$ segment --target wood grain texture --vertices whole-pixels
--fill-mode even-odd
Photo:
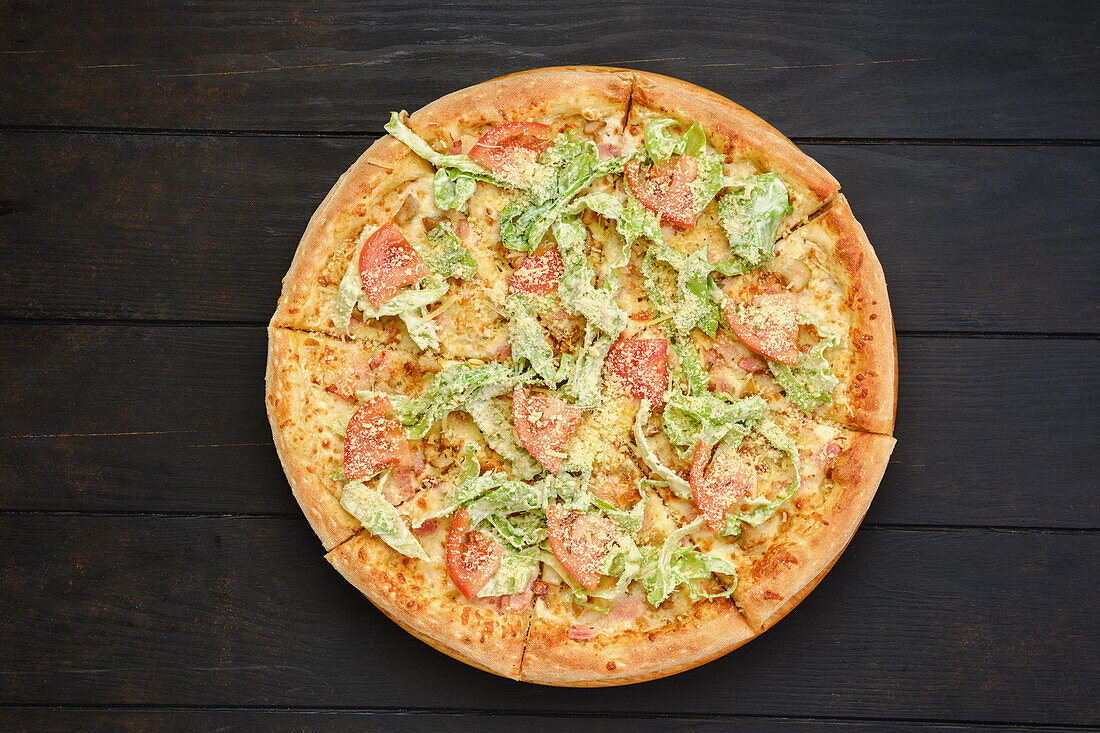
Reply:
[[[0,494],[0,510],[206,512],[299,514],[274,453],[262,402],[266,333],[262,327],[215,327],[75,326],[56,324],[7,329],[0,338],[0,403],[9,408],[0,413],[0,485],[20,488]],[[897,425],[898,446],[867,519],[875,524],[982,525],[1099,528],[1100,512],[1084,488],[1094,484],[1095,416],[1100,410],[1100,341],[1069,339],[943,339],[903,336],[899,341],[902,384]]]
[[[943,0],[834,7],[816,2],[681,3],[674,13],[659,3],[615,3],[606,1],[589,3],[375,3],[331,2],[320,5],[269,2],[36,4],[8,2],[0,12],[0,50],[7,73],[0,75],[0,98],[7,124],[210,129],[376,131],[387,110],[417,107],[451,91],[509,72],[558,64],[604,64],[632,66],[684,78],[737,100],[793,137],[1096,137],[1100,60],[1095,53],[1097,18],[1077,4],[1009,0],[995,10]]]
[[[331,185],[369,143],[369,139],[280,138],[0,133],[0,152],[7,164],[0,171],[0,267],[16,285],[0,289],[0,317],[246,321],[266,324],[305,224]],[[805,148],[838,176],[884,267],[899,331],[979,330],[1078,333],[1100,333],[1095,284],[1100,273],[1100,200],[1091,193],[1100,186],[1100,147],[812,145]]]
[[[341,710],[163,710],[41,709],[0,709],[0,727],[12,731],[72,730],[78,728],[117,731],[159,731],[187,733],[198,730],[262,730],[277,733],[284,731],[415,731],[443,731],[460,730],[466,733],[481,733],[505,729],[554,733],[619,733],[624,730],[643,730],[661,733],[714,733],[731,730],[731,726],[768,733],[799,733],[803,731],[874,731],[889,730],[895,733],[947,733],[976,730],[973,724],[929,723],[855,719],[829,720],[806,718],[767,718],[755,716],[723,716],[717,719],[700,716],[647,717],[626,715],[604,716],[571,715],[567,713],[530,715],[495,713]],[[1077,727],[982,724],[978,731],[1080,731]]]
[[[7,643],[0,645],[0,703],[69,705],[280,706],[385,708],[408,706],[413,688],[417,708],[512,712],[565,711],[574,713],[911,718],[934,721],[1009,720],[1035,724],[1086,723],[1096,719],[1097,588],[1073,580],[1100,572],[1100,535],[990,532],[861,531],[831,574],[787,619],[739,651],[697,670],[648,684],[600,691],[538,688],[471,671],[413,639],[388,621],[325,565],[304,519],[39,517],[0,518],[6,552],[0,558],[0,601]]]

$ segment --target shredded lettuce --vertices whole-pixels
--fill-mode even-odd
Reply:
[[[442,277],[467,280],[473,277],[477,270],[478,263],[463,245],[449,223],[443,222],[429,232],[427,245],[421,252],[427,266]]]
[[[691,498],[690,485],[674,471],[663,464],[649,445],[644,430],[645,423],[649,418],[651,408],[648,399],[643,399],[633,425],[633,432],[639,456],[656,474],[666,481],[675,494],[681,498]]]
[[[686,335],[697,326],[713,338],[717,331],[720,313],[710,296],[711,283],[710,274],[715,268],[707,259],[706,247],[701,247],[689,255],[685,256],[661,241],[651,245],[644,256],[641,269],[645,279],[645,287],[651,302],[658,311],[672,315],[675,328],[679,334]],[[677,273],[677,302],[671,304],[658,285],[658,261],[665,262]]]
[[[663,427],[671,442],[678,447],[682,456],[687,456],[700,441],[707,445],[714,445],[731,433],[742,437],[750,432],[752,426],[766,414],[766,402],[757,396],[732,401],[720,395],[709,393],[687,395],[675,387],[670,393],[664,412]]]
[[[570,140],[567,134],[559,137],[540,159],[540,165],[545,166],[548,174],[537,178],[541,181],[529,189],[525,196],[509,202],[501,212],[501,236],[504,247],[529,252],[539,245],[549,229],[568,214],[572,200],[598,178],[621,172],[623,163],[621,157],[601,161],[595,144],[586,140]]]
[[[832,392],[839,382],[833,372],[830,364],[824,355],[824,350],[839,345],[839,338],[834,335],[823,335],[820,341],[807,353],[800,353],[796,367],[792,367],[767,359],[769,369],[789,397],[807,415],[818,406],[832,403]]]
[[[538,547],[532,546],[518,551],[506,550],[501,559],[501,566],[496,572],[477,593],[477,597],[489,597],[513,594],[528,590],[538,575],[540,561]]]
[[[350,333],[350,321],[355,308],[363,294],[362,284],[358,264],[358,257],[354,256],[339,285],[334,308],[333,321],[336,328],[345,333]]]
[[[553,350],[536,316],[536,302],[529,296],[515,292],[507,298],[505,306],[512,346],[512,355],[514,359],[525,359],[548,386],[556,386],[559,367],[555,362]]]
[[[562,389],[568,395],[572,397],[576,405],[583,409],[596,409],[600,404],[600,391],[603,366],[614,338],[607,334],[598,334],[590,322],[585,325],[584,343],[571,365],[571,372],[565,376],[566,382]],[[565,364],[563,358],[563,369]]]
[[[563,274],[558,286],[558,292],[566,308],[585,317],[589,323],[610,336],[617,336],[626,326],[627,316],[616,303],[616,278],[608,278],[598,287],[592,286],[596,274],[588,265],[585,249],[588,234],[577,218],[557,222],[554,226],[554,233],[563,262]]]
[[[788,487],[772,500],[758,500],[752,508],[744,512],[730,511],[727,515],[722,535],[733,536],[740,534],[742,522],[751,526],[759,525],[773,516],[780,506],[787,502],[799,487],[801,482],[801,467],[798,449],[793,439],[785,433],[770,419],[765,418],[756,426],[756,430],[776,449],[788,455],[792,465],[794,477]]]
[[[492,516],[504,516],[510,514],[521,513],[544,508],[548,502],[549,484],[545,481],[529,483],[509,479],[507,473],[495,472],[478,478],[492,488],[475,499],[464,503],[469,513],[472,526],[476,526]]]
[[[489,447],[511,462],[512,472],[517,478],[525,480],[532,479],[544,470],[519,441],[515,431],[509,402],[489,398],[468,400],[464,409],[472,418],[483,434]]]
[[[781,220],[792,211],[786,188],[774,173],[753,175],[743,180],[726,180],[727,191],[719,200],[719,221],[727,236],[734,257],[715,267],[724,274],[732,275],[758,268],[769,263],[774,258],[774,245]]]
[[[438,153],[424,140],[407,126],[398,112],[391,112],[390,120],[384,127],[385,131],[409,147],[412,151],[429,162],[437,169],[451,169],[474,179],[488,182],[503,187],[510,187],[510,184],[487,171],[464,154],[450,155]]]
[[[727,596],[733,592],[735,585],[715,594],[705,594],[698,591],[691,585],[691,581],[707,578],[713,573],[720,573],[736,577],[736,569],[726,560],[714,554],[702,552],[694,548],[680,546],[680,539],[703,527],[704,521],[701,517],[669,534],[659,548],[647,546],[643,549],[644,557],[639,580],[646,592],[649,603],[655,607],[659,605],[680,585],[686,584],[692,601]]]
[[[669,128],[679,123],[667,117],[646,122],[643,132],[643,143],[645,156],[650,163],[657,163],[668,159],[676,155],[700,156],[705,151],[706,137],[700,124],[696,121],[678,138]]]
[[[362,287],[357,258],[353,258],[339,286],[334,309],[333,322],[337,329],[349,334],[351,317],[357,304],[366,319],[397,315],[405,324],[410,336],[419,348],[438,350],[438,338],[433,322],[428,316],[426,307],[437,301],[447,293],[449,287],[446,282],[435,278],[427,278],[401,292],[377,308],[368,301]]]
[[[534,510],[509,516],[497,515],[489,515],[488,520],[493,527],[508,544],[517,549],[521,549],[540,544],[548,537],[546,516],[543,510]]]
[[[656,215],[643,207],[627,189],[625,203],[608,193],[593,193],[578,199],[575,209],[578,214],[581,206],[586,207],[605,218],[615,221],[617,229],[628,249],[639,237],[644,237],[656,242],[662,241],[662,237],[659,220]]]
[[[395,396],[391,398],[395,411],[411,438],[418,439],[426,435],[436,421],[452,411],[465,408],[469,402],[487,397],[481,390],[488,387],[502,388],[511,387],[518,383],[529,381],[530,376],[516,371],[497,362],[473,367],[466,363],[452,364],[437,374],[430,388],[421,397],[413,398]]]
[[[454,168],[440,167],[433,178],[433,194],[436,207],[442,210],[464,210],[469,200],[474,194],[476,187],[476,178],[472,175]]]
[[[380,477],[377,489],[369,488],[361,478],[344,485],[339,498],[341,506],[360,522],[366,531],[380,538],[395,550],[407,556],[427,561],[429,558],[394,506],[384,499],[381,491],[390,474],[389,470]]]

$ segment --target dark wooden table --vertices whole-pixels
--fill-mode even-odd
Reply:
[[[153,728],[542,729],[799,730],[1086,727],[1100,720],[1100,516],[1097,479],[1100,348],[1100,37],[1097,4],[1006,1],[986,5],[951,2],[678,4],[666,2],[346,4],[225,3],[0,3],[0,729]],[[270,440],[261,397],[266,324],[305,221],[338,176],[378,134],[389,109],[415,108],[445,93],[507,72],[562,63],[618,64],[677,76],[725,94],[766,118],[836,174],[884,263],[897,325],[901,372],[896,453],[869,516],[831,575],[786,620],[747,647],[695,671],[640,686],[599,690],[548,689],[497,679],[452,661],[397,629],[333,571],[291,497]]]

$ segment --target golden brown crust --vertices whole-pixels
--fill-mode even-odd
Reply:
[[[753,638],[754,632],[735,605],[726,598],[696,603],[688,615],[654,631],[628,631],[605,638],[602,634],[588,641],[579,641],[568,638],[565,627],[539,617],[538,610],[530,628],[520,680],[555,686],[594,687],[622,685],[651,680],[691,669],[732,651]]]
[[[526,631],[530,617],[530,608],[520,613],[502,613],[487,605],[475,605],[462,598],[442,569],[442,556],[436,554],[430,564],[400,555],[374,536],[361,532],[328,553],[326,557],[335,568],[385,614],[418,638],[461,661],[505,677],[518,678]]]
[[[839,183],[821,166],[785,138],[757,125],[753,118],[728,105],[716,106],[713,100],[702,101],[687,95],[679,86],[666,85],[663,81],[639,77],[632,93],[631,126],[644,110],[683,121],[698,121],[706,133],[709,141],[718,151],[730,155],[746,155],[761,169],[776,173],[787,187],[795,211],[786,219],[786,230],[804,221],[840,190]],[[631,130],[634,135],[641,131]]]
[[[847,391],[847,406],[842,410],[835,410],[832,416],[841,422],[870,431],[889,435],[893,433],[897,396],[897,362],[895,334],[884,273],[862,227],[854,217],[845,197],[840,195],[814,222],[827,230],[835,242],[835,258],[849,278],[848,304],[856,318],[850,337],[853,353],[852,372],[855,376]]]
[[[855,433],[850,444],[836,459],[830,471],[830,479],[835,485],[833,498],[815,523],[815,531],[797,541],[786,541],[781,537],[770,544],[762,556],[747,570],[751,581],[739,587],[734,597],[751,624],[758,629],[766,628],[790,609],[786,605],[809,585],[817,582],[847,544],[862,520],[881,480],[895,442],[892,437],[866,433]]]
[[[313,433],[319,425],[305,424],[301,416],[311,401],[309,380],[302,379],[298,342],[303,335],[283,329],[270,328],[266,377],[266,396],[267,412],[277,452],[296,500],[326,549],[333,547],[349,538],[361,525],[342,508],[333,491],[335,484],[321,473],[325,469],[318,455],[320,448]]]

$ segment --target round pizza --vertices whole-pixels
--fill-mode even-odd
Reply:
[[[269,333],[266,406],[280,458],[298,502],[338,571],[395,623],[446,654],[499,676],[552,685],[599,686],[643,681],[689,669],[734,649],[773,625],[810,591],[835,562],[863,518],[890,456],[896,399],[896,344],[884,277],[874,252],[833,177],[763,120],[719,95],[671,78],[623,69],[565,66],[503,77],[445,96],[412,114],[393,112],[380,139],[342,176],[311,219],[286,277]]]

